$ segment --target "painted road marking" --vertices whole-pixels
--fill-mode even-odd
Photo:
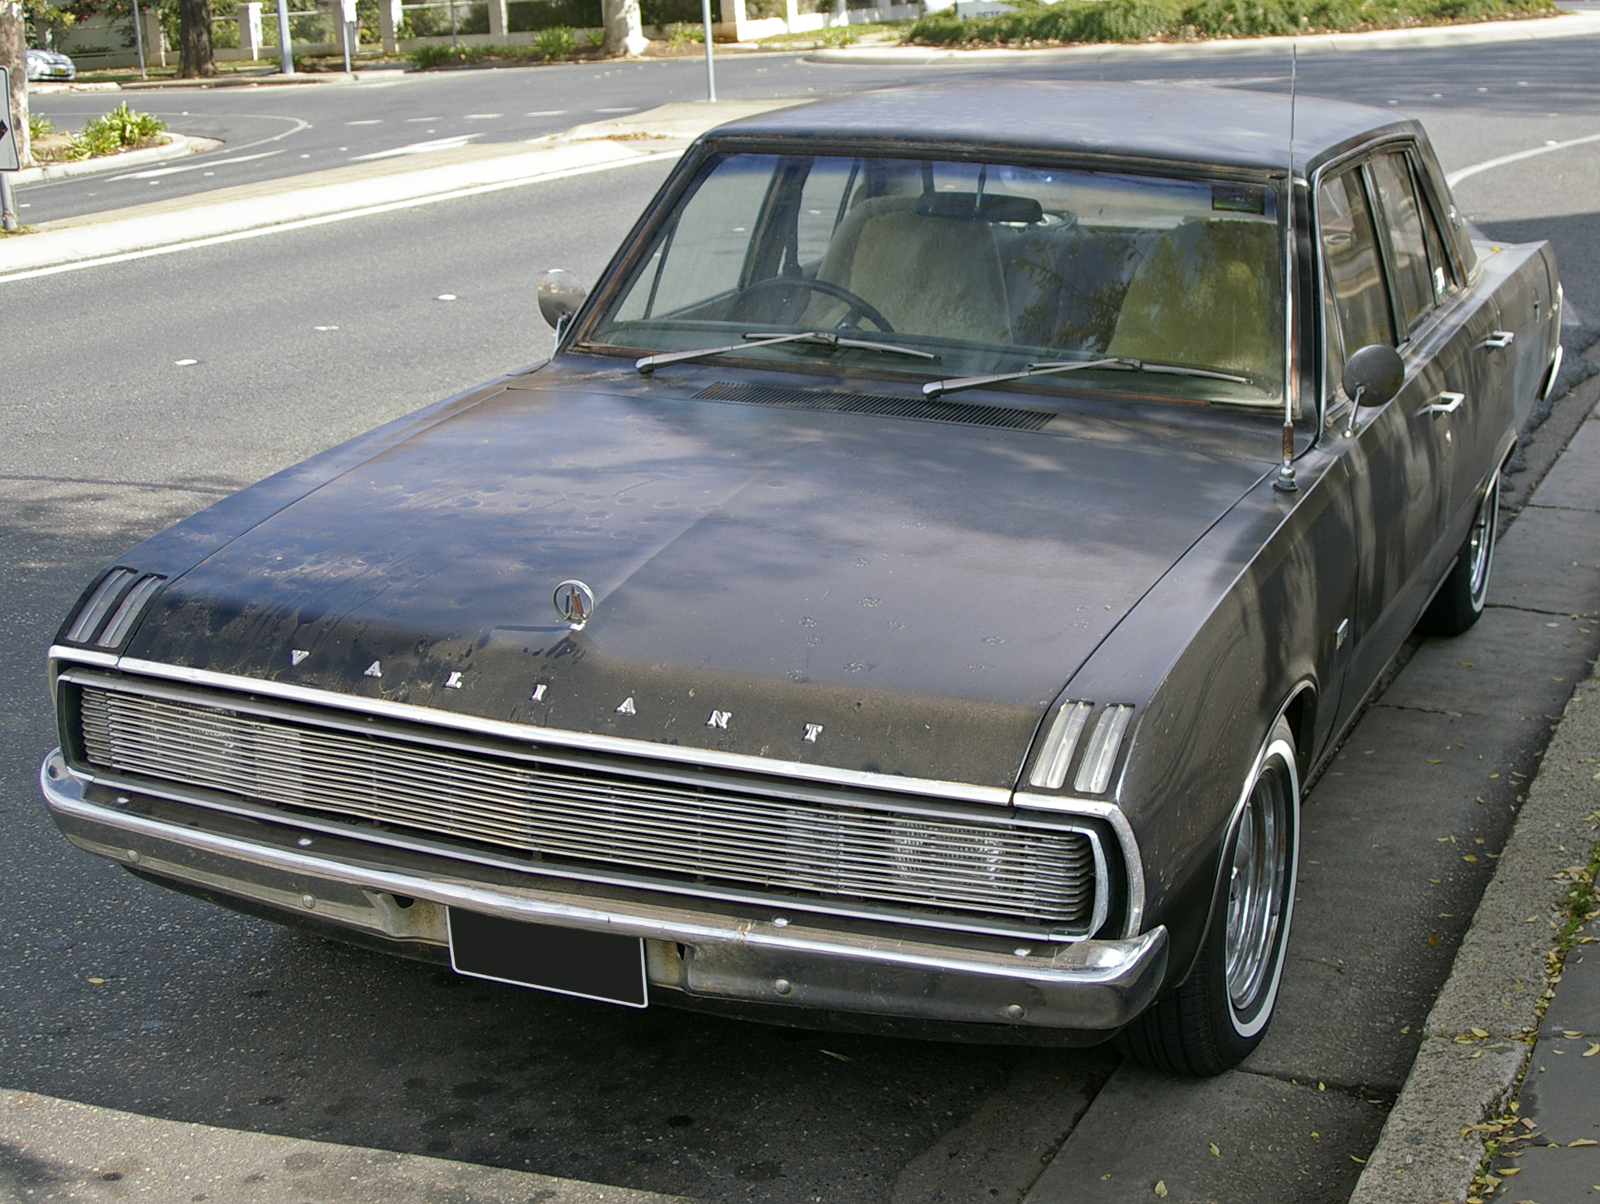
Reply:
[[[1491,159],[1469,166],[1447,175],[1447,183],[1453,188],[1461,181],[1481,172],[1537,156],[1585,144],[1600,142],[1600,133],[1559,142],[1546,142],[1540,146]]]
[[[421,142],[377,152],[352,157],[351,162],[372,161],[394,157],[457,149],[468,144],[471,140],[481,135],[475,133]]]

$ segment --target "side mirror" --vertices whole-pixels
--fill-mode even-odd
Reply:
[[[565,321],[579,308],[586,298],[588,292],[577,277],[563,269],[552,269],[546,272],[538,288],[538,302],[541,313],[550,326],[559,331]]]
[[[1377,406],[1385,404],[1396,395],[1404,382],[1405,372],[1403,361],[1394,349],[1384,344],[1371,344],[1356,351],[1346,362],[1342,379],[1342,387],[1353,403],[1352,412],[1359,406]]]

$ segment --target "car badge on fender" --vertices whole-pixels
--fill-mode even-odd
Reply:
[[[595,597],[590,587],[583,582],[575,579],[569,579],[560,583],[554,591],[553,603],[557,612],[573,631],[581,631],[592,615],[595,607]]]

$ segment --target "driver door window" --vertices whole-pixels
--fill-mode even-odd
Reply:
[[[1350,170],[1323,184],[1319,192],[1319,228],[1327,277],[1347,354],[1373,343],[1396,344],[1388,296],[1372,217],[1359,169]]]

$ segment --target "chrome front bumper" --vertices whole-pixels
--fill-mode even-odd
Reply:
[[[755,918],[696,908],[680,899],[593,897],[531,874],[498,873],[443,857],[365,844],[355,839],[299,833],[290,816],[271,824],[219,815],[205,827],[143,812],[137,802],[97,801],[56,750],[41,765],[40,785],[60,830],[76,846],[159,878],[391,942],[447,945],[446,907],[548,924],[643,937],[650,986],[712,1001],[764,1004],[964,1024],[1104,1032],[1122,1027],[1149,1004],[1162,983],[1168,955],[1167,929],[1159,926],[1135,938],[1040,946],[1026,953],[816,926],[804,916]]]

